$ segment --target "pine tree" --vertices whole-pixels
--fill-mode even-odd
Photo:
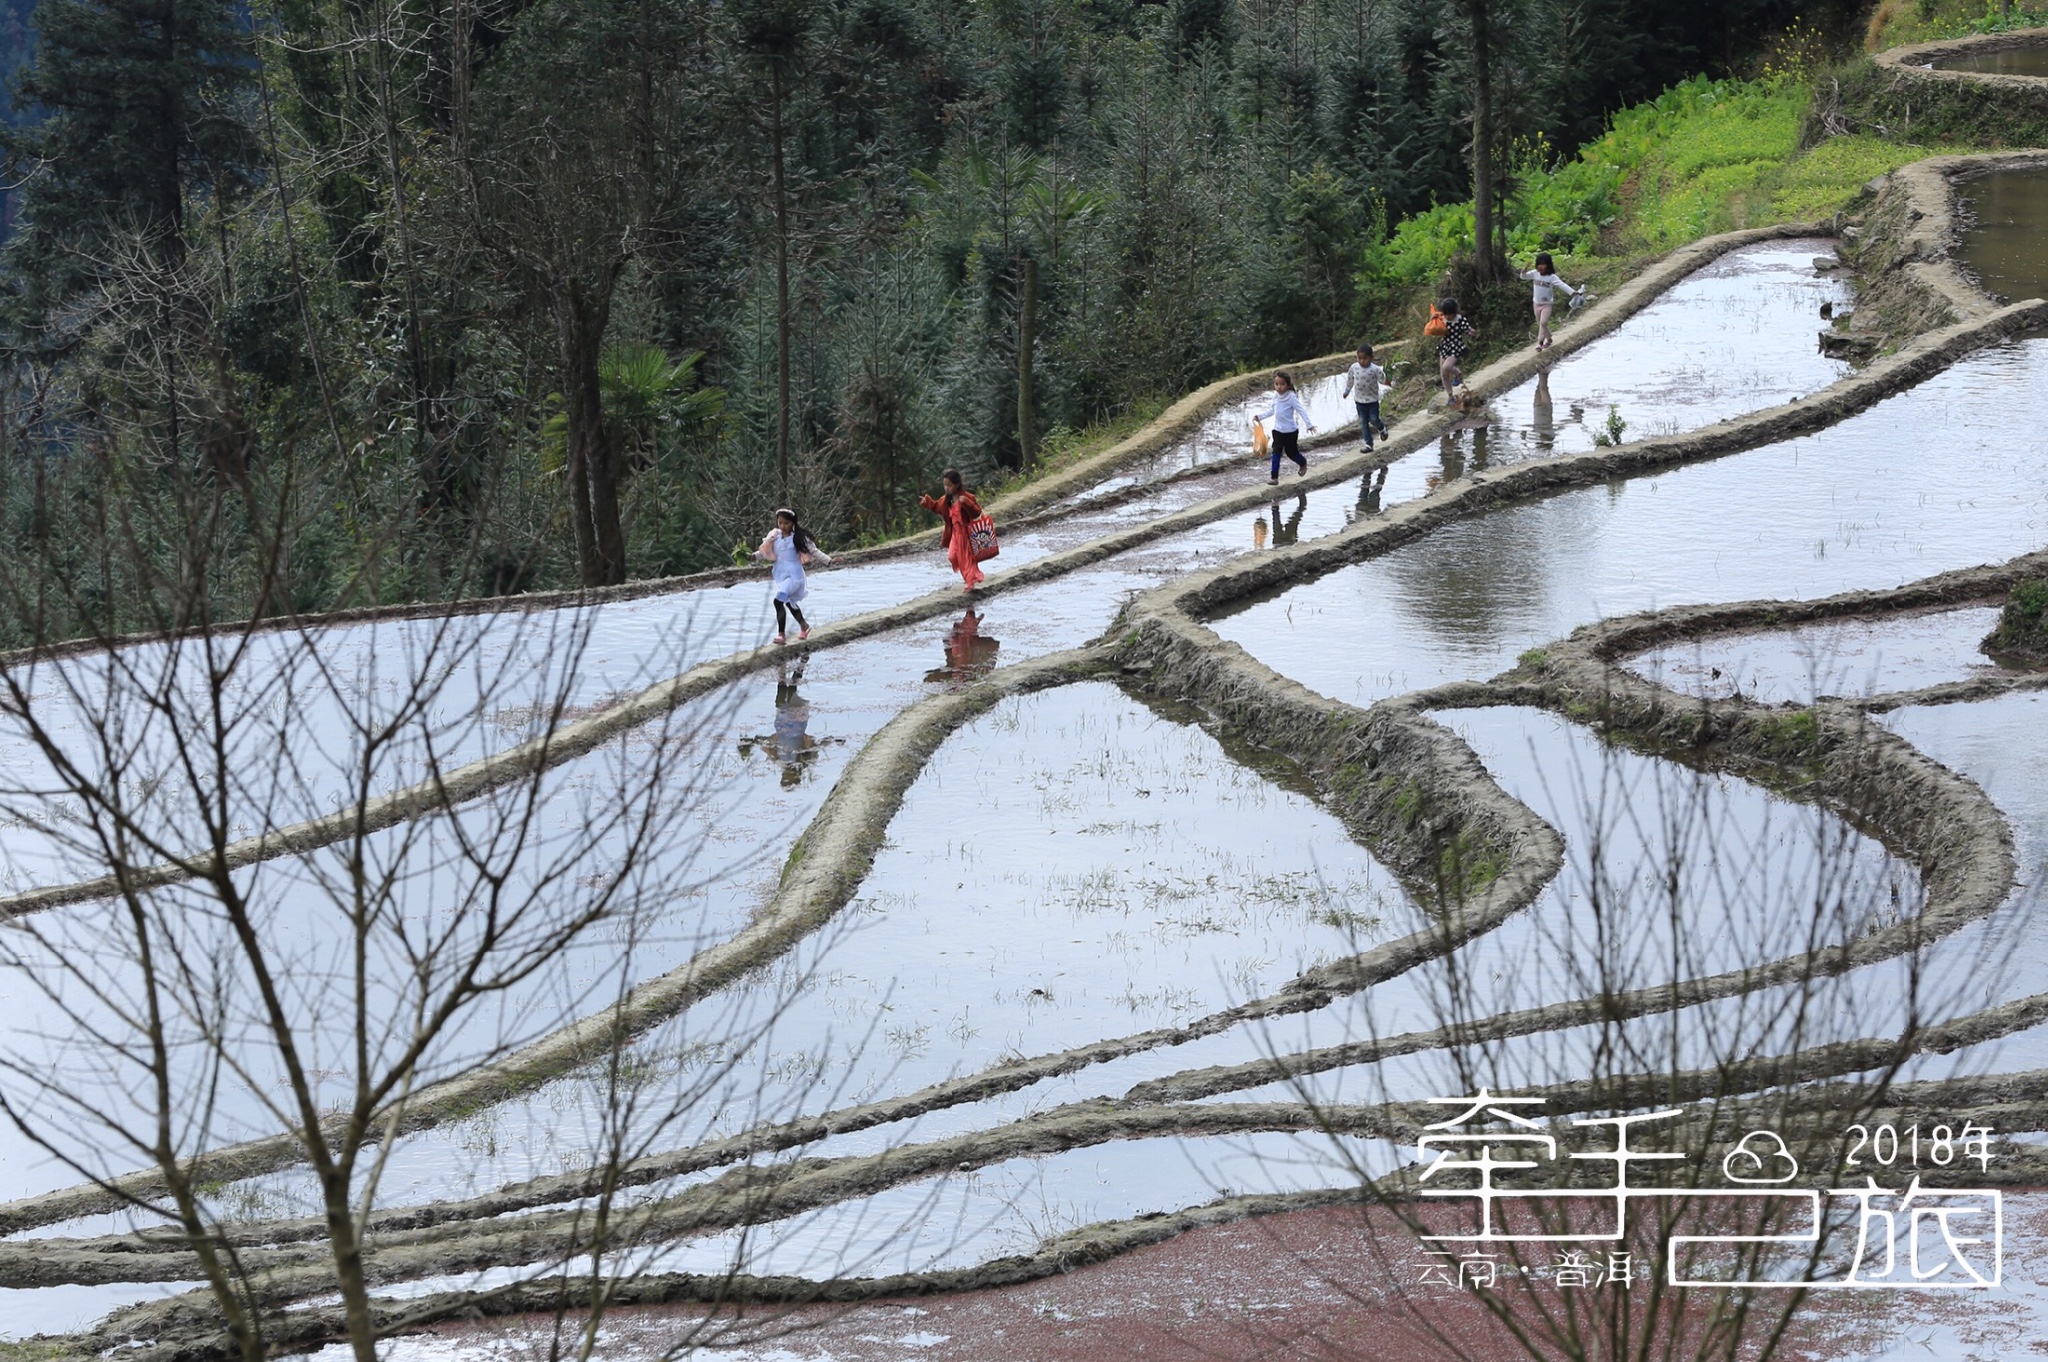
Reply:
[[[182,259],[187,209],[193,197],[243,184],[256,160],[246,107],[253,80],[249,36],[230,0],[43,0],[35,15],[40,34],[34,61],[15,81],[15,108],[41,118],[0,135],[10,178],[21,185],[21,233],[8,247],[16,327],[41,331],[50,312],[95,282],[104,245],[118,234],[138,234],[161,265]]]

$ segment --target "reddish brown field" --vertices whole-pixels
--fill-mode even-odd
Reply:
[[[1570,1355],[1541,1345],[1533,1355],[1467,1290],[1417,1286],[1415,1245],[1389,1219],[1332,1207],[1207,1228],[1056,1278],[977,1292],[757,1313],[718,1322],[715,1357],[731,1362],[905,1362],[1319,1362],[1324,1359],[1418,1362],[1455,1358],[1483,1362]],[[1797,1362],[1878,1357],[1953,1362],[2048,1356],[2048,1300],[2036,1284],[2048,1245],[2048,1194],[2034,1192],[2008,1198],[2007,1289],[1936,1297],[1900,1292],[1810,1297],[1777,1356]],[[645,1308],[608,1316],[599,1353],[606,1362],[640,1362],[673,1349],[703,1328],[700,1312]],[[545,1323],[530,1321],[451,1326],[427,1347],[431,1354],[545,1355]],[[1539,1292],[1554,1309],[1557,1290],[1548,1283],[1506,1289]]]

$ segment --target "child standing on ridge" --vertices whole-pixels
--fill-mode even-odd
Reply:
[[[1477,333],[1470,320],[1462,315],[1459,302],[1455,297],[1444,297],[1436,307],[1445,320],[1445,330],[1438,340],[1437,349],[1441,382],[1445,395],[1447,407],[1457,405],[1456,387],[1465,381],[1460,362]]]
[[[772,576],[773,605],[778,628],[772,642],[778,645],[785,643],[788,616],[793,615],[799,627],[799,639],[807,639],[809,634],[807,622],[798,605],[807,593],[806,567],[814,563],[823,564],[830,559],[801,526],[794,511],[784,508],[776,511],[776,528],[771,530],[754,553],[755,558],[773,563]]]
[[[942,496],[938,499],[925,494],[919,498],[921,506],[940,515],[942,519],[942,544],[954,569],[961,575],[965,591],[972,592],[984,576],[974,556],[968,527],[984,513],[974,496],[965,489],[961,472],[948,467],[942,474]]]
[[[1350,397],[1356,407],[1364,451],[1369,452],[1373,450],[1373,432],[1376,427],[1381,438],[1387,438],[1388,431],[1381,417],[1380,402],[1385,383],[1384,370],[1374,360],[1374,353],[1371,345],[1361,345],[1357,352],[1357,358],[1347,371],[1345,395]]]
[[[1300,451],[1299,441],[1300,429],[1305,426],[1311,433],[1316,429],[1309,417],[1308,410],[1297,394],[1290,374],[1285,370],[1275,372],[1273,382],[1274,397],[1269,405],[1252,415],[1253,420],[1272,420],[1270,484],[1278,485],[1280,462],[1283,454],[1298,466],[1299,476],[1306,475],[1306,460]]]
[[[1547,252],[1540,252],[1534,257],[1534,269],[1520,273],[1521,280],[1533,281],[1532,305],[1537,321],[1537,340],[1534,348],[1540,352],[1553,344],[1550,332],[1550,321],[1554,304],[1554,290],[1562,289],[1568,297],[1574,297],[1579,292],[1556,275],[1552,256]]]

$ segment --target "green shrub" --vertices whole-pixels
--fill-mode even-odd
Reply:
[[[1617,112],[1605,133],[1568,160],[1553,164],[1541,139],[1520,144],[1508,158],[1507,233],[1511,254],[1523,262],[1540,250],[1583,259],[1606,250],[1661,251],[1716,232],[1768,223],[1824,219],[1845,206],[1868,180],[1929,154],[1927,147],[1870,132],[1826,137],[1802,153],[1812,92],[1791,73],[1804,67],[1788,60],[1784,75],[1755,81],[1713,80],[1701,76],[1672,87],[1654,100]],[[1401,221],[1384,241],[1365,252],[1358,280],[1361,291],[1384,292],[1388,285],[1423,285],[1437,282],[1472,239],[1472,205],[1467,202],[1438,205]]]

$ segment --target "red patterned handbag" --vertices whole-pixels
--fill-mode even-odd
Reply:
[[[985,513],[966,525],[970,551],[975,562],[983,562],[998,556],[999,546],[995,528],[990,516]]]

